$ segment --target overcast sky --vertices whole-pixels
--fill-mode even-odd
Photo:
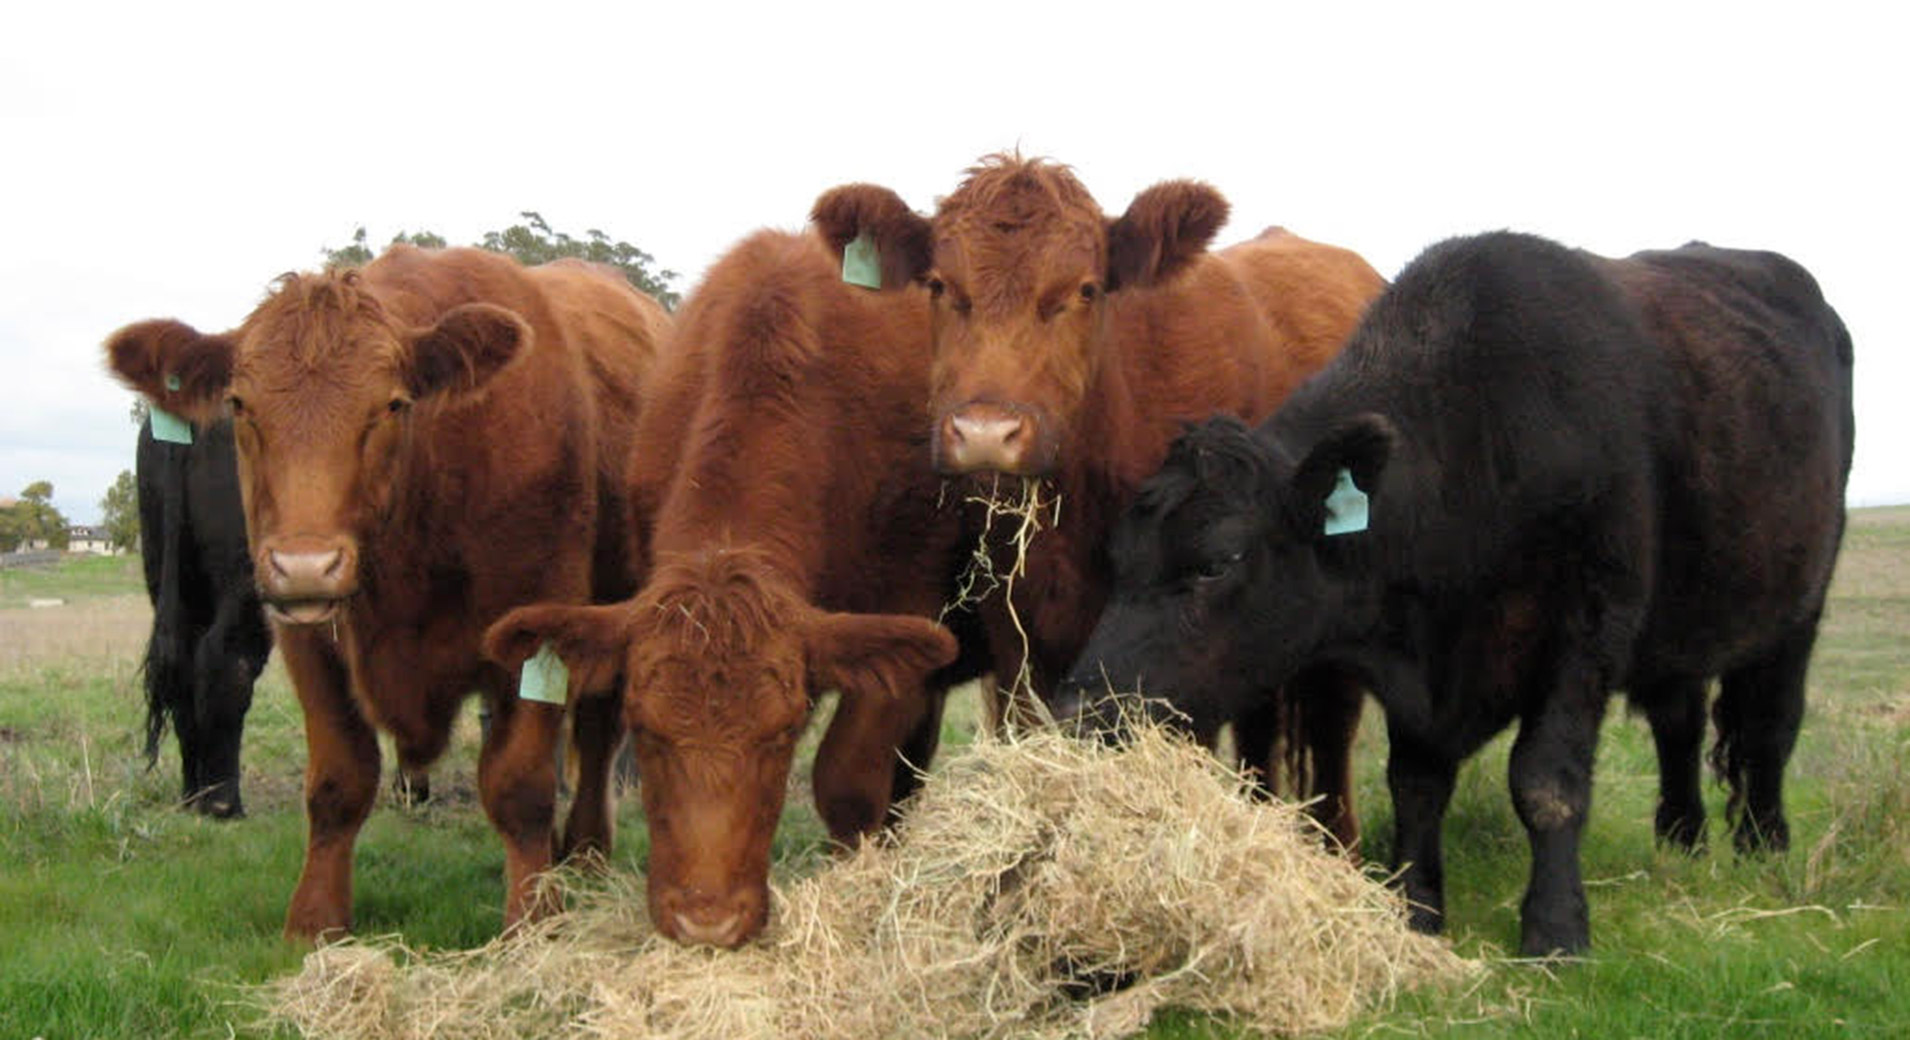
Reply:
[[[1110,214],[1154,180],[1189,176],[1214,183],[1234,204],[1222,244],[1275,224],[1360,251],[1388,277],[1426,245],[1450,235],[1512,227],[1613,256],[1695,240],[1783,251],[1812,269],[1853,332],[1857,354],[1858,451],[1852,503],[1910,502],[1905,289],[1910,90],[1899,20],[1885,4],[1415,4],[1153,3],[729,4],[698,0],[650,14],[648,5],[355,3],[69,3],[15,5],[0,36],[0,228],[0,496],[49,478],[69,519],[91,521],[112,478],[134,462],[129,393],[105,376],[99,343],[129,321],[173,315],[210,332],[236,326],[279,272],[311,268],[364,223],[374,243],[425,228],[466,243],[532,209],[573,235],[593,227],[647,250],[688,290],[711,260],[752,228],[801,226],[816,194],[846,180],[885,182],[924,211],[983,153],[1015,148],[1071,164]]]

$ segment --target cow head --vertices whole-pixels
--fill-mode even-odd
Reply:
[[[542,605],[514,610],[492,627],[486,638],[487,653],[503,664],[518,665],[547,640],[570,667],[605,682],[619,667],[625,672],[624,719],[633,737],[650,840],[648,899],[651,919],[660,932],[680,942],[734,947],[759,933],[767,921],[770,844],[780,815],[796,744],[809,716],[812,691],[837,688],[843,697],[899,697],[956,656],[955,640],[943,627],[918,616],[829,613],[806,603],[754,552],[721,551],[661,560],[645,590],[629,603],[599,607]]]
[[[1205,737],[1240,715],[1364,617],[1369,533],[1327,534],[1337,502],[1329,503],[1344,468],[1358,489],[1375,489],[1395,438],[1389,423],[1375,415],[1363,415],[1336,428],[1297,461],[1231,416],[1211,420],[1176,439],[1161,470],[1146,482],[1113,531],[1109,549],[1116,575],[1112,597],[1053,705],[1058,720],[1105,732],[1118,730],[1131,712],[1175,718]]]
[[[468,304],[446,312],[432,327],[411,327],[393,316],[362,286],[356,271],[286,276],[236,331],[208,336],[174,320],[136,323],[115,333],[105,344],[110,366],[120,378],[160,407],[202,422],[231,413],[254,572],[269,616],[283,624],[326,622],[360,586],[359,545],[390,509],[415,407],[433,407],[475,392],[529,342],[530,330],[513,312],[486,304]]]
[[[1189,181],[1163,182],[1139,194],[1121,217],[1109,219],[1066,166],[998,154],[984,159],[940,206],[932,221],[912,213],[893,191],[872,185],[847,185],[823,194],[811,212],[818,229],[838,252],[865,234],[879,251],[884,289],[917,278],[931,290],[934,361],[931,376],[932,456],[941,472],[1041,476],[1053,471],[1078,423],[1084,400],[1103,361],[1107,295],[1170,281],[1200,255],[1227,216],[1227,203],[1212,187]]]

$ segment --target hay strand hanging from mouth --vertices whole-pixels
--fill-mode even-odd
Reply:
[[[1332,1028],[1416,985],[1468,979],[1478,970],[1440,940],[1408,932],[1399,896],[1323,846],[1318,829],[1297,806],[1253,800],[1244,779],[1186,740],[1145,726],[1130,746],[1118,750],[1053,734],[977,744],[928,778],[893,844],[871,842],[812,876],[779,887],[769,932],[737,952],[684,948],[658,937],[645,920],[642,880],[625,875],[590,884],[569,878],[575,909],[473,952],[417,954],[390,940],[344,944],[314,952],[301,973],[259,992],[267,1017],[309,1036],[359,1040],[518,1036],[630,1038],[713,1035],[727,1040],[920,1037],[1111,1037],[1138,1032],[1162,1006],[1214,1013],[1267,1033],[1290,1034]]]
[[[1004,685],[997,675],[999,704],[991,705],[990,732],[1015,734],[1046,728],[1051,719],[1034,686],[1031,642],[1014,598],[1016,584],[1025,573],[1029,548],[1039,531],[1059,526],[1062,501],[1058,492],[1048,497],[1049,484],[1041,478],[1020,477],[1020,498],[1006,496],[998,473],[984,491],[978,490],[965,496],[963,502],[982,509],[982,525],[974,550],[958,580],[955,598],[943,608],[942,617],[956,609],[971,609],[999,590],[1022,650],[1020,668]],[[996,563],[998,549],[1013,561],[1004,568]],[[1009,521],[1004,532],[995,530],[998,517]]]

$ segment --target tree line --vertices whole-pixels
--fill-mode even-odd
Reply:
[[[562,258],[578,258],[608,265],[619,270],[633,286],[657,299],[667,309],[674,310],[682,297],[669,285],[679,276],[672,270],[654,268],[655,257],[627,241],[616,240],[597,228],[586,229],[582,239],[552,228],[538,211],[521,211],[522,222],[499,231],[489,231],[472,246],[512,256],[525,265],[536,265]],[[359,226],[347,246],[322,249],[326,267],[360,267],[375,258],[365,226]],[[431,231],[411,232],[400,231],[386,245],[408,244],[422,248],[443,248],[449,244],[443,236]]]

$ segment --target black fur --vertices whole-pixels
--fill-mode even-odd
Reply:
[[[137,453],[137,481],[145,577],[155,616],[143,671],[148,704],[146,754],[155,763],[164,732],[169,723],[179,739],[185,802],[204,814],[222,818],[243,816],[239,761],[244,719],[251,702],[254,683],[270,653],[273,638],[262,614],[249,554],[230,421],[196,429],[190,446],[154,441],[149,424],[142,426]]]
[[[1108,676],[1119,690],[1142,689],[1196,720],[1231,717],[1305,666],[1336,663],[1364,675],[1387,713],[1398,860],[1419,927],[1438,929],[1443,912],[1439,831],[1458,764],[1498,731],[1518,723],[1509,784],[1534,855],[1520,938],[1525,954],[1581,951],[1590,941],[1577,849],[1590,801],[1593,747],[1609,692],[1622,687],[1651,722],[1661,758],[1660,838],[1691,846],[1703,833],[1697,774],[1708,677],[1721,676],[1714,760],[1730,788],[1739,848],[1785,847],[1780,781],[1803,713],[1804,674],[1842,532],[1852,434],[1850,337],[1805,270],[1780,255],[1692,246],[1609,261],[1530,236],[1502,233],[1446,241],[1427,250],[1370,309],[1343,354],[1258,431],[1221,419],[1186,434],[1116,529],[1116,592],[1058,705],[1061,714],[1100,718],[1109,710],[1080,697]],[[1322,499],[1342,467],[1371,495],[1371,529],[1326,537]]]

